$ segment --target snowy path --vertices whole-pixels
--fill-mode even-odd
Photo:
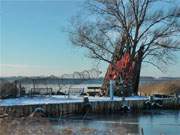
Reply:
[[[24,105],[30,105],[47,104],[53,104],[70,103],[79,103],[83,102],[83,97],[74,96],[70,96],[69,98],[66,96],[38,96],[36,97],[22,97],[18,98],[4,99],[0,100],[0,106],[7,106]],[[90,102],[107,101],[111,101],[110,98],[111,97],[88,97]],[[126,100],[146,100],[149,98],[147,97],[134,96],[132,97],[126,97]],[[114,97],[114,101],[120,101],[123,99],[120,97]]]

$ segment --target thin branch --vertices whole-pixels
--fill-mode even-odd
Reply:
[[[145,63],[151,64],[152,65],[162,72],[164,72],[160,67],[152,62],[148,61],[142,61]]]

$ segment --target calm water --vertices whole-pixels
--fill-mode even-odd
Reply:
[[[102,115],[92,116],[88,115],[83,121],[81,117],[71,117],[68,119],[56,121],[53,122],[53,127],[56,132],[67,132],[75,134],[94,134],[103,135],[107,134],[118,135],[125,134],[132,135],[141,134],[141,130],[143,129],[144,135],[180,135],[180,111],[173,111],[170,110],[166,111],[155,111],[150,113],[148,112],[141,114],[136,114],[138,115],[132,114],[126,114],[106,115]]]

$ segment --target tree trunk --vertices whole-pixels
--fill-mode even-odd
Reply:
[[[130,78],[133,77],[131,78],[133,79],[129,79],[127,84],[122,83],[123,77],[122,80],[120,78],[122,77],[118,77],[115,81],[115,95],[118,96],[125,96],[138,95],[138,91],[140,79],[140,75],[141,67],[142,60],[140,59],[139,59],[135,62],[135,66],[133,72],[134,70],[133,74],[130,75]]]
[[[140,74],[142,61],[143,51],[144,50],[142,46],[137,53],[137,54],[133,60],[135,61],[131,61],[129,66],[124,69],[122,73],[126,75],[119,74],[119,75],[115,80],[115,88],[114,95],[119,96],[125,96],[138,95],[138,90],[140,78]],[[109,95],[109,80],[106,79],[106,76],[103,83],[103,87],[104,93],[106,96]],[[108,69],[109,71],[110,66],[109,65]],[[106,72],[108,73],[108,71]]]
[[[134,74],[135,72],[134,78],[135,76],[134,81],[133,85],[135,86],[133,86],[134,94],[137,95],[138,95],[139,84],[140,80],[140,76],[141,68],[143,57],[144,51],[144,47],[143,46],[139,49],[138,54],[136,58],[135,66],[135,70]]]
[[[138,95],[139,84],[140,80],[140,76],[141,66],[142,60],[138,60],[137,62],[136,60],[136,65],[134,74],[133,85],[133,89],[134,95]]]

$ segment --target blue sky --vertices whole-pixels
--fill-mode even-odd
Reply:
[[[63,28],[67,28],[70,20],[72,16],[76,14],[81,8],[82,0],[40,0],[16,0],[12,1],[8,0],[1,0],[1,8],[0,12],[1,16],[0,51],[1,51],[0,58],[0,76],[26,76],[49,75],[53,74],[59,76],[65,73],[71,73],[75,71],[80,71],[93,68],[95,66],[94,61],[84,56],[86,52],[85,50],[73,47],[70,42],[68,38],[68,33],[63,32]],[[166,73],[162,73],[149,65],[144,65],[142,71],[141,75],[152,76],[158,77],[161,76],[180,76],[180,54],[177,55],[176,63],[175,63],[169,67]],[[100,65],[100,69],[105,72],[107,64],[102,64],[104,65]]]

